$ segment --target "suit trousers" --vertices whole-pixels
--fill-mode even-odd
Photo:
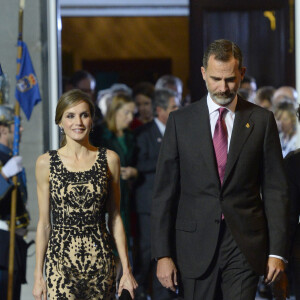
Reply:
[[[7,300],[8,284],[8,271],[9,270],[0,268],[0,300]],[[21,283],[19,279],[18,280],[18,276],[17,272],[14,272],[13,281],[13,300],[20,300],[21,298]]]
[[[156,273],[156,267],[157,263],[155,261],[151,261],[151,244],[150,223],[151,219],[150,214],[145,213],[137,214],[137,228],[138,228],[136,245],[137,249],[136,254],[134,265],[134,276],[139,286],[136,291],[136,299],[144,299],[149,288],[149,284],[152,280],[152,300],[168,300],[176,298],[176,294],[162,286],[157,278]],[[152,278],[150,276],[152,273]]]
[[[259,277],[253,270],[242,253],[239,249],[229,229],[226,225],[226,221],[224,219],[221,223],[218,245],[214,258],[210,266],[202,277],[194,279],[186,278],[181,274],[181,281],[180,295],[186,300],[254,300],[257,288]],[[205,246],[205,241],[203,241],[203,246]]]
[[[290,261],[288,265],[289,271],[291,278],[291,283],[292,289],[296,298],[296,300],[300,300],[300,254],[300,246],[298,245],[294,245],[293,250],[293,252],[290,258]]]

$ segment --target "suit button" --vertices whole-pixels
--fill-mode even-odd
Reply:
[[[219,219],[215,219],[215,223],[218,224],[220,223],[220,220]]]

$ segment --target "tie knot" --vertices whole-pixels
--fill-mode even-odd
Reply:
[[[222,119],[227,110],[226,108],[222,107],[218,109],[219,111],[219,118],[221,118]]]

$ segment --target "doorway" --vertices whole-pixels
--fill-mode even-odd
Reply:
[[[97,81],[96,90],[106,89],[114,83],[124,83],[132,87],[139,82],[144,81],[155,83],[162,74],[172,74],[181,78],[185,86],[184,94],[187,90],[187,84],[189,77],[189,5],[187,0],[137,1],[129,0],[122,6],[119,1],[84,1],[72,1],[72,5],[67,0],[60,0],[60,8],[62,29],[61,34],[62,72],[64,79],[70,77],[75,70],[84,69],[93,74]]]

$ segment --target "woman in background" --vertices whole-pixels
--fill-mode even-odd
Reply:
[[[296,132],[297,126],[297,121],[296,112],[293,104],[288,102],[281,102],[276,108],[274,113],[278,128],[283,157],[284,157],[291,151],[295,150],[297,147],[297,136]]]
[[[135,129],[146,123],[151,122],[153,119],[153,106],[154,90],[154,86],[152,83],[148,82],[142,82],[134,86],[132,96],[135,102],[137,110],[137,112],[136,116],[131,123],[130,128],[134,130]]]
[[[36,174],[39,210],[39,217],[36,240],[36,256],[35,279],[33,293],[35,299],[101,299],[114,299],[116,282],[115,265],[111,237],[114,239],[119,255],[123,270],[123,275],[120,281],[118,293],[120,295],[123,288],[128,289],[133,299],[133,292],[137,285],[132,275],[128,257],[125,233],[119,211],[120,196],[119,177],[120,171],[119,158],[113,151],[102,148],[96,148],[89,143],[89,133],[91,129],[94,112],[94,106],[87,94],[79,90],[72,90],[62,95],[57,104],[55,122],[59,126],[63,136],[62,144],[60,149],[47,152],[39,157],[36,164]],[[108,221],[109,233],[106,228],[105,213],[109,215]],[[45,259],[46,281],[42,278]],[[50,213],[52,213],[52,225],[50,219]]]
[[[130,179],[137,178],[137,169],[133,167],[134,165],[134,151],[135,147],[134,136],[129,128],[133,118],[135,108],[135,104],[132,98],[125,93],[119,93],[114,95],[107,110],[104,121],[100,126],[96,126],[90,136],[92,144],[96,146],[103,146],[116,152],[120,156],[121,172],[121,201],[120,210],[128,242],[130,239],[130,224],[131,192]]]

